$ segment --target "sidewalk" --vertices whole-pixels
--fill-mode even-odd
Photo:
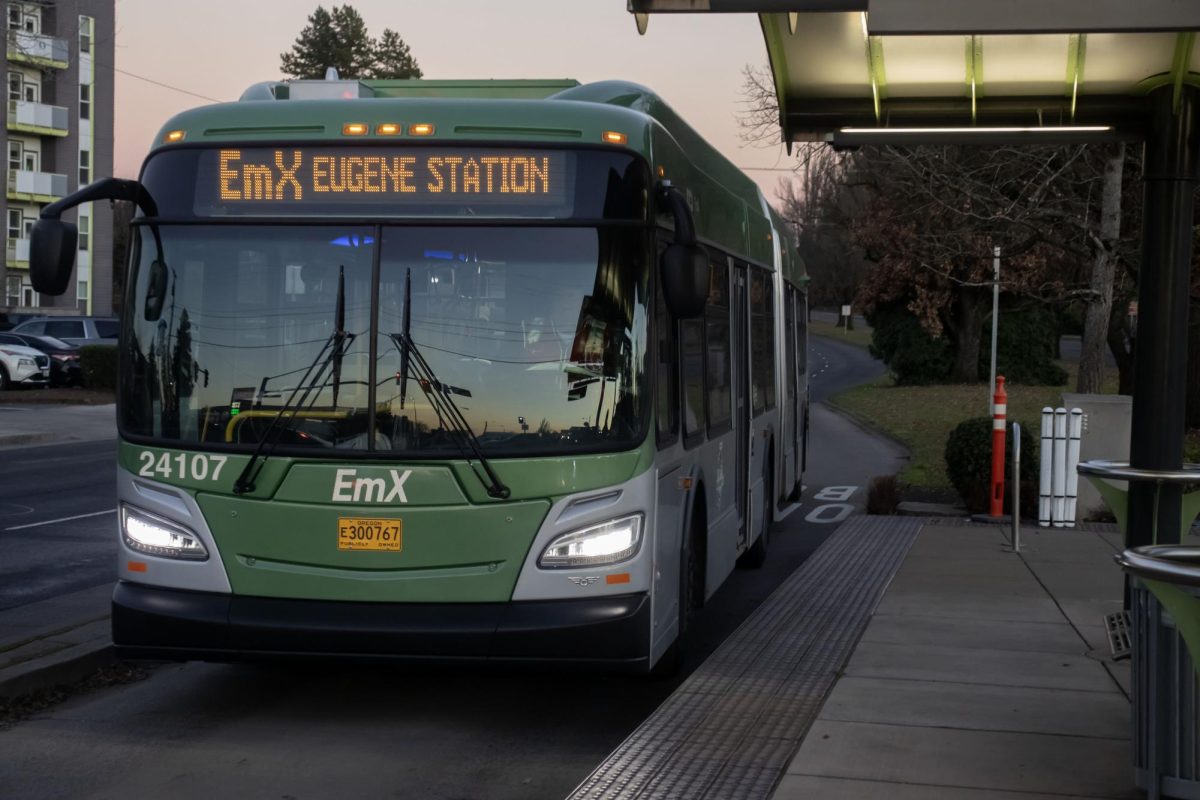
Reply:
[[[894,517],[860,517],[848,521],[571,795],[575,798],[776,798],[975,800],[1136,797],[1131,760],[1128,661],[1110,661],[1102,616],[1120,608],[1123,581],[1111,557],[1121,547],[1118,534],[1106,530],[1025,530],[1021,554],[1010,552],[1000,527]]]
[[[117,434],[116,427],[115,405],[27,404],[0,404],[0,449],[55,443],[97,440],[115,438]]]
[[[1111,662],[1102,622],[1104,614],[1121,609],[1122,574],[1111,558],[1121,547],[1118,534],[1060,530],[1025,532],[1020,556],[1007,552],[1002,530],[929,524],[922,530],[774,796],[779,800],[807,797],[840,798],[984,798],[1021,796],[1140,797],[1132,782],[1128,661]]]

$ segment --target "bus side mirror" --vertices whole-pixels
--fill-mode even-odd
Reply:
[[[671,315],[677,319],[693,318],[703,313],[707,301],[710,276],[710,267],[707,255],[696,239],[694,221],[685,195],[668,180],[661,180],[658,185],[659,200],[671,211],[674,227],[674,241],[662,254],[660,268],[664,298]]]
[[[41,218],[35,222],[31,234],[29,259],[31,283],[36,292],[49,295],[62,295],[67,289],[74,264],[77,244],[77,229],[75,224],[56,218]]]
[[[662,253],[660,273],[665,302],[672,316],[678,319],[687,319],[696,317],[703,313],[708,298],[710,275],[709,261],[706,253],[698,246],[673,243]]]
[[[75,258],[78,232],[75,224],[61,220],[62,213],[83,203],[101,200],[127,200],[137,203],[148,216],[157,216],[156,207],[144,188],[136,181],[112,178],[103,178],[43,208],[31,232],[30,251],[30,278],[34,289],[43,294],[60,295],[65,292],[69,283]]]
[[[159,259],[155,259],[150,265],[143,314],[145,321],[154,322],[160,319],[165,299],[168,277],[167,267]]]

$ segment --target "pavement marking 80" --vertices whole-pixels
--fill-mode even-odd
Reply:
[[[840,523],[855,511],[854,506],[846,502],[859,488],[858,486],[826,486],[813,495],[813,500],[824,501],[836,501],[821,504],[812,509],[805,518],[808,522],[821,524]]]

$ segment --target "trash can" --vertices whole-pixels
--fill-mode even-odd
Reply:
[[[1136,784],[1152,798],[1180,798],[1200,800],[1200,680],[1196,665],[1200,664],[1200,546],[1158,545],[1128,549],[1114,558],[1133,577],[1131,589],[1133,745]]]

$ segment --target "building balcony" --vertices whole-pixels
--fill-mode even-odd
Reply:
[[[29,264],[29,250],[30,240],[26,238],[18,239],[7,239],[6,244],[6,266],[10,268],[23,268],[27,269]]]
[[[69,67],[69,53],[68,42],[63,39],[22,31],[9,31],[7,41],[7,60],[63,69]]]
[[[68,109],[64,107],[19,100],[10,100],[8,105],[7,130],[47,136],[65,137],[68,133]]]
[[[67,175],[20,170],[9,170],[6,195],[8,199],[28,202],[49,203],[65,197],[68,192],[68,179]]]

